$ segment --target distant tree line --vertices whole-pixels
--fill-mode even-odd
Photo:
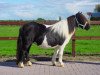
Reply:
[[[16,22],[25,21],[26,22],[35,21],[39,22],[37,21],[41,22],[39,21],[44,21],[46,20],[42,18],[38,18],[35,20],[22,20],[24,19],[16,20],[0,20],[0,22],[6,22],[4,21],[9,22],[13,22],[11,21]]]
[[[29,21],[34,21],[32,20],[0,20],[0,22],[15,22],[26,21],[24,22]]]
[[[16,20],[0,20],[0,22],[21,22],[22,21],[29,22],[33,21],[38,22],[48,21],[46,19],[42,18],[38,18],[35,20],[22,20],[24,19]],[[62,20],[61,19],[60,15],[59,17],[59,20],[58,21]]]

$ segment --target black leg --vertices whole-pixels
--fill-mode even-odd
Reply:
[[[22,50],[18,52],[17,65],[19,62],[23,62],[24,58],[24,51]]]
[[[16,55],[17,61],[16,63],[18,64],[19,62],[23,62],[23,57],[24,59],[23,54],[24,56],[23,47],[23,43],[22,38],[23,37],[19,36],[17,42],[17,51]]]
[[[22,46],[19,44],[18,43],[17,56],[17,64],[20,62],[24,62],[29,60],[29,50],[31,46],[31,44],[30,43],[26,41],[25,43],[25,40]]]
[[[29,52],[31,45],[28,45],[27,49],[25,53],[25,62],[29,61],[30,60],[29,57]]]

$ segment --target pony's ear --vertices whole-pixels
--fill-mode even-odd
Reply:
[[[77,12],[80,13],[80,12],[81,11]]]
[[[79,11],[78,13],[83,13]]]
[[[80,11],[76,13],[76,15],[81,13],[80,12]]]

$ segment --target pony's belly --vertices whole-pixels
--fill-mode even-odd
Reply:
[[[47,45],[49,44],[41,43],[43,44],[39,45],[39,47],[44,48],[55,48],[59,45],[55,46],[52,46],[54,47]]]
[[[47,38],[46,36],[45,36],[43,41],[41,45],[39,45],[39,47],[46,48],[54,48],[58,46],[59,45],[53,46],[48,45]]]
[[[39,47],[44,48],[53,48],[51,46],[41,45],[39,45]]]

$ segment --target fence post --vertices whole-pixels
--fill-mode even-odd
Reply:
[[[75,57],[75,40],[76,42],[75,37],[75,33],[72,38],[72,56]]]

